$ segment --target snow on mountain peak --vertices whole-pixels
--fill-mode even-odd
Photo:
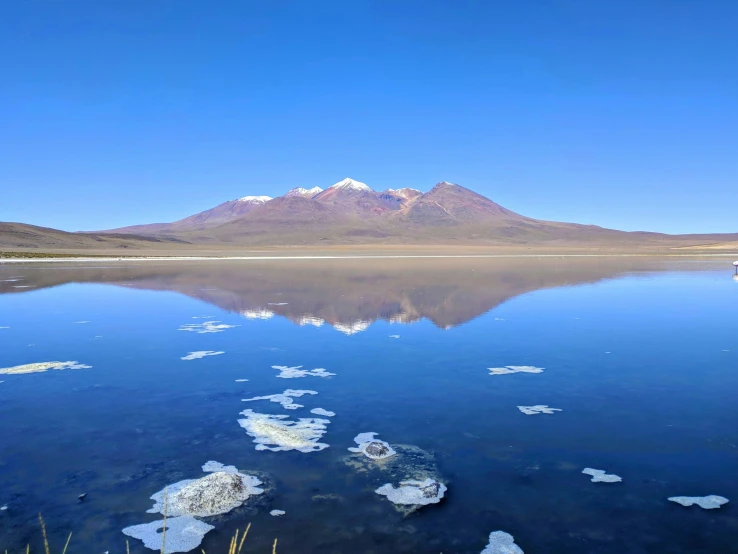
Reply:
[[[262,204],[267,202],[272,199],[272,197],[266,196],[246,196],[238,199],[239,202],[247,202],[255,204]]]
[[[339,189],[359,191],[371,191],[372,189],[367,185],[365,183],[359,182],[349,178],[346,178],[336,183],[329,188],[334,189]]]
[[[285,197],[292,197],[299,196],[303,197],[310,198],[323,191],[323,189],[317,186],[310,189],[306,189],[301,187],[294,188],[285,194]]]

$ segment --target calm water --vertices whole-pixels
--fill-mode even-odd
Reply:
[[[267,476],[268,491],[244,507],[209,521],[216,526],[201,545],[209,553],[226,552],[231,533],[251,521],[248,552],[269,552],[276,536],[280,553],[480,553],[491,530],[509,531],[525,553],[738,553],[738,409],[738,286],[728,261],[660,261],[617,259],[561,260],[349,261],[111,264],[99,267],[70,264],[0,266],[0,327],[0,368],[35,362],[76,360],[93,368],[0,376],[0,504],[0,546],[16,553],[28,542],[39,546],[38,511],[49,524],[52,546],[62,546],[68,532],[74,531],[70,553],[125,552],[124,526],[153,521],[149,496],[174,481],[204,476],[199,467],[210,459]],[[391,444],[414,445],[430,453],[449,490],[442,502],[405,517],[373,490],[386,482],[380,472],[360,473],[345,461],[356,434],[373,430]],[[336,412],[322,440],[331,446],[319,453],[259,452],[237,421],[242,409],[307,418],[316,406]],[[312,389],[320,394],[297,399],[305,408],[289,412],[270,402],[243,403],[240,399],[283,392],[287,388]],[[667,501],[668,496],[721,494],[733,501],[717,510],[689,509]],[[271,365],[321,367],[338,375],[331,378],[279,379]],[[217,334],[179,332],[180,325],[202,322],[197,315],[235,326]],[[592,483],[581,471],[584,467],[601,468],[624,478],[620,484]],[[545,368],[544,373],[491,376],[487,367],[530,365]],[[540,404],[564,410],[553,415],[524,416],[516,406]],[[223,355],[184,362],[181,357],[198,350],[225,351]],[[134,540],[131,552],[150,552]],[[268,514],[275,508],[288,512],[278,519]]]

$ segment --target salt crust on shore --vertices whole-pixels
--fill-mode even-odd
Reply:
[[[298,404],[293,401],[293,398],[298,398],[307,395],[317,395],[317,391],[307,390],[300,390],[288,389],[283,392],[284,393],[264,396],[259,396],[247,399],[242,399],[242,401],[247,402],[263,400],[268,400],[272,402],[281,404],[284,409],[293,410],[304,407],[303,405]]]
[[[585,468],[582,473],[592,476],[591,482],[599,482],[610,483],[621,482],[622,478],[614,474],[608,474],[603,470],[589,468]]]
[[[261,414],[249,409],[240,413],[246,418],[238,420],[239,425],[244,428],[249,436],[253,437],[256,444],[255,450],[285,451],[296,450],[306,453],[318,451],[328,448],[328,444],[318,442],[325,432],[330,420],[315,418],[301,418],[296,421],[288,419],[288,415],[277,415]]]
[[[389,500],[395,504],[422,506],[430,504],[436,504],[442,499],[447,489],[445,485],[431,478],[428,478],[422,481],[412,480],[400,482],[400,486],[396,488],[391,484],[386,484],[378,488],[375,492],[380,495],[386,496]]]
[[[207,356],[213,356],[220,355],[226,353],[223,351],[196,351],[188,353],[185,357],[181,357],[181,360],[188,360],[186,361],[192,360],[201,359]]]
[[[122,529],[125,535],[141,540],[147,548],[169,554],[188,552],[198,547],[206,534],[215,527],[200,521],[191,516],[181,516],[177,517],[166,517],[166,543],[162,551],[162,535],[160,531],[164,526],[164,520],[157,521],[146,524],[135,525]]]
[[[77,361],[70,361],[64,362],[54,361],[52,362],[42,362],[27,364],[5,368],[0,368],[0,374],[6,374],[10,375],[15,374],[25,374],[43,372],[50,370],[79,369],[90,369],[92,366],[81,364]]]
[[[227,329],[238,327],[238,325],[232,325],[224,324],[219,321],[212,320],[214,321],[206,321],[202,323],[198,323],[184,324],[180,326],[179,331],[188,331],[201,334],[210,333],[216,333],[225,331]]]
[[[336,415],[335,412],[330,411],[320,408],[315,408],[309,411],[312,412],[310,413],[317,415],[327,417],[333,417]]]
[[[361,453],[373,460],[379,460],[388,458],[395,455],[396,451],[386,442],[374,438],[378,434],[374,432],[365,432],[356,436],[354,440],[358,447],[349,447],[348,450],[357,453]]]
[[[490,372],[490,375],[502,375],[518,373],[542,373],[544,370],[544,368],[540,368],[533,366],[507,366],[503,367],[493,368],[488,368]]]
[[[532,406],[517,406],[518,409],[523,413],[527,415],[548,414],[553,414],[557,411],[564,411],[561,409],[551,408],[546,405],[536,405]]]
[[[501,531],[495,531],[489,534],[489,543],[480,554],[525,554],[519,546],[515,544],[513,536],[508,533]]]
[[[309,376],[321,377],[326,378],[337,374],[329,372],[322,368],[318,368],[311,370],[301,370],[302,366],[296,366],[292,367],[284,366],[275,366],[277,365],[271,367],[280,371],[280,374],[276,377],[285,379],[292,378],[301,378]]]
[[[716,509],[729,502],[727,498],[715,495],[707,495],[709,496],[697,497],[680,496],[674,497],[669,497],[668,500],[683,505],[681,506],[689,507],[695,504],[704,509]]]

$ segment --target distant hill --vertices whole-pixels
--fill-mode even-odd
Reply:
[[[678,248],[695,246],[709,248],[714,244],[728,244],[738,242],[738,234],[671,235],[643,232],[627,232],[580,224],[537,220],[514,212],[473,191],[453,183],[441,182],[425,193],[409,187],[378,192],[364,183],[346,178],[327,188],[294,188],[281,197],[249,196],[229,201],[174,222],[137,225],[92,233],[67,233],[33,226],[0,228],[0,248],[125,248],[135,245],[142,249],[163,244],[182,244],[233,247],[248,246],[281,246],[376,244],[471,244],[517,246],[545,245],[549,247],[619,248],[630,249],[645,247]]]

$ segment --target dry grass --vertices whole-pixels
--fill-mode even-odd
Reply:
[[[249,533],[251,526],[249,522],[242,534],[238,528],[230,541],[230,545],[227,554],[241,554],[246,539]],[[43,538],[44,554],[51,554],[51,548],[48,539],[45,523],[40,513],[38,516]],[[67,539],[61,554],[66,554],[72,537],[72,533],[70,533]],[[162,533],[162,542],[161,553],[163,554],[165,550],[166,534],[166,525]],[[275,537],[272,548],[272,554],[277,554],[277,545],[278,541]],[[164,522],[166,522],[167,497],[165,492],[165,499]],[[130,548],[129,541],[126,539],[126,554],[130,554]],[[32,554],[29,543],[25,550],[25,554]],[[205,550],[201,548],[201,554],[208,554]],[[9,554],[9,550],[5,549],[3,554]]]

